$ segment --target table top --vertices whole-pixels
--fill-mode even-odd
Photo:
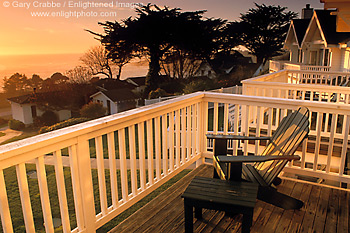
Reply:
[[[245,182],[227,181],[223,180],[204,177],[195,177],[187,188],[182,196],[183,198],[187,198],[221,204],[225,204],[237,206],[251,207],[254,208],[256,201],[257,194],[258,190],[258,184],[255,183]]]

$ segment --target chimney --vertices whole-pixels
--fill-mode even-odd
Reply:
[[[313,14],[314,9],[312,8],[310,8],[310,4],[306,4],[306,7],[302,9],[302,11],[301,18],[304,19],[311,19]]]

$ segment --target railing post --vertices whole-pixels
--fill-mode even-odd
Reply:
[[[202,99],[200,103],[199,104],[199,109],[197,109],[197,118],[198,122],[197,126],[197,130],[199,137],[199,149],[200,149],[199,153],[201,153],[202,155],[201,159],[197,160],[196,163],[196,167],[197,167],[204,163],[205,159],[204,155],[203,154],[205,152],[207,148],[206,141],[206,136],[205,134],[207,130],[207,120],[208,110],[206,107],[208,106],[207,102],[206,102]]]
[[[81,196],[82,200],[81,202],[83,206],[83,214],[85,233],[92,233],[96,232],[96,218],[95,207],[93,187],[92,180],[91,168],[90,155],[89,143],[88,138],[81,136],[83,137],[78,137],[77,151],[78,167],[79,180],[81,185]]]

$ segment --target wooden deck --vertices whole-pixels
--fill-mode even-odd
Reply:
[[[252,232],[323,232],[328,233],[335,232],[339,233],[342,232],[347,233],[350,229],[349,222],[350,210],[350,193],[346,191],[324,187],[307,183],[303,183],[287,180],[283,180],[282,184],[277,188],[281,192],[287,194],[304,201],[304,207],[300,210],[290,210],[286,211],[258,200],[254,210]],[[124,232],[158,232],[164,232],[168,233],[177,232],[184,232],[184,223],[183,202],[181,195],[194,176],[200,176],[211,177],[213,172],[213,168],[207,165],[203,165],[190,173],[185,177],[120,224],[110,231],[119,233]],[[198,221],[194,217],[194,232],[241,232],[241,215],[230,217],[225,216],[224,212],[220,212],[208,210],[203,210],[203,219]]]

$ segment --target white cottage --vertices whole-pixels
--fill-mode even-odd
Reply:
[[[100,103],[106,108],[107,108],[107,113],[109,114],[113,114],[131,109],[137,107],[138,99],[134,93],[129,89],[125,88],[121,88],[123,89],[106,90],[102,90],[90,96],[93,102]]]
[[[42,100],[45,95],[50,95],[50,93],[34,93],[30,94],[14,97],[8,99],[11,105],[12,118],[20,121],[27,125],[32,124],[35,118],[42,115],[44,112],[41,107],[39,103],[43,104]],[[63,121],[71,118],[71,110],[65,109],[61,109],[57,110],[52,110],[57,114],[59,121]]]

